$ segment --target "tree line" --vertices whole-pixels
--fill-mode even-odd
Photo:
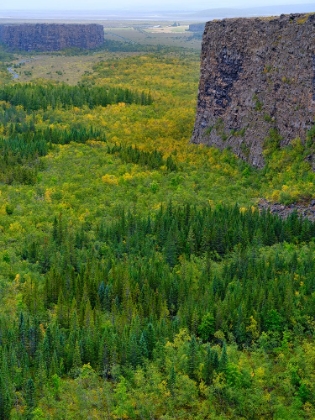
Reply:
[[[43,84],[27,83],[17,83],[15,84],[8,84],[0,87],[0,100],[8,102],[13,106],[22,105],[26,111],[36,111],[41,109],[45,110],[49,107],[56,109],[60,108],[67,109],[71,107],[81,107],[86,106],[91,109],[100,106],[104,106],[123,102],[128,104],[151,105],[153,100],[151,94],[144,91],[140,93],[127,89],[116,87],[95,86],[89,87],[82,84],[71,86],[64,83],[57,84],[47,83]]]

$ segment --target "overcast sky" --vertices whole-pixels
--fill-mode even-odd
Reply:
[[[315,1],[307,0],[224,0],[217,1],[209,0],[121,0],[110,1],[106,0],[1,0],[0,10],[11,10],[15,9],[26,10],[119,10],[126,9],[131,10],[135,8],[144,10],[175,10],[179,11],[190,10],[199,10],[224,7],[237,8],[259,6],[279,5],[300,4],[305,4],[314,3],[315,10]]]

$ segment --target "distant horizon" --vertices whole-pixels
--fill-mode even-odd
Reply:
[[[52,9],[0,9],[0,21],[21,21],[25,20],[34,21],[49,21],[56,20],[61,21],[66,20],[95,21],[113,21],[117,20],[128,21],[169,21],[173,20],[182,21],[195,21],[204,22],[209,20],[218,19],[241,17],[272,16],[283,14],[298,13],[308,13],[315,12],[315,3],[304,3],[262,5],[254,6],[250,5],[246,6],[238,4],[232,7],[210,7],[198,10],[196,6],[193,10],[175,9],[163,9],[163,7],[155,9],[149,9],[142,7],[136,7],[131,10],[129,2],[129,7],[122,7],[119,9],[96,9],[92,8],[88,9],[62,9],[58,8]]]
[[[191,9],[174,8],[172,9],[157,8],[153,9],[140,7],[131,8],[125,7],[117,9],[107,8],[101,8],[97,9],[92,8],[80,9],[68,8],[70,9],[53,8],[49,9],[43,8],[30,9],[24,8],[2,9],[0,6],[0,12],[30,12],[28,13],[44,12],[103,12],[120,13],[125,11],[150,12],[174,12],[174,11],[183,13],[188,12],[197,12],[205,10],[237,10],[256,9],[260,9],[280,7],[308,6],[313,6],[315,11],[315,3],[300,3],[294,4],[294,3],[285,5],[276,3],[272,5],[246,6],[236,6],[230,7],[226,6],[218,7],[207,7],[200,9],[195,8]]]
[[[110,12],[119,13],[131,11],[147,13],[148,12],[196,12],[204,10],[214,10],[231,9],[242,10],[250,8],[285,7],[294,7],[313,6],[315,10],[314,2],[302,0],[278,0],[276,4],[271,0],[259,0],[254,6],[252,0],[221,0],[219,7],[210,3],[208,0],[197,0],[193,3],[189,0],[156,0],[150,1],[149,5],[145,0],[135,0],[132,2],[125,0],[116,0],[115,4],[104,7],[102,0],[92,0],[87,4],[87,0],[67,0],[67,3],[63,0],[46,0],[43,6],[42,0],[29,0],[25,8],[25,0],[11,0],[9,4],[0,6],[0,12],[59,12]]]

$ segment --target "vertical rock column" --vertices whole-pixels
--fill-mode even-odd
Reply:
[[[240,157],[261,168],[264,164],[263,151],[265,140],[271,131],[276,132],[280,142],[280,147],[289,144],[294,138],[299,137],[304,141],[307,130],[313,125],[315,113],[315,15],[294,14],[270,18],[242,18],[208,22],[204,31],[201,56],[201,69],[195,126],[192,138],[192,143],[201,143],[223,149],[229,147]]]
[[[13,50],[34,51],[56,51],[68,48],[74,48],[91,49],[96,48],[102,45],[104,41],[104,30],[102,25],[94,24],[24,24],[20,25],[0,25],[0,41]]]

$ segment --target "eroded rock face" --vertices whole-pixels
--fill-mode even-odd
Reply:
[[[0,41],[12,50],[35,51],[56,51],[74,47],[86,49],[91,49],[96,48],[102,45],[104,41],[104,31],[102,25],[94,24],[22,24],[20,25],[0,25]]]
[[[280,147],[288,144],[298,136],[304,141],[307,130],[312,126],[315,115],[315,15],[281,15],[276,18],[241,18],[207,22],[203,37],[201,59],[201,71],[196,120],[192,139],[192,143],[202,143],[223,149],[229,147],[240,157],[259,167],[264,166],[263,149],[264,143],[271,130],[277,133],[280,143]]]

